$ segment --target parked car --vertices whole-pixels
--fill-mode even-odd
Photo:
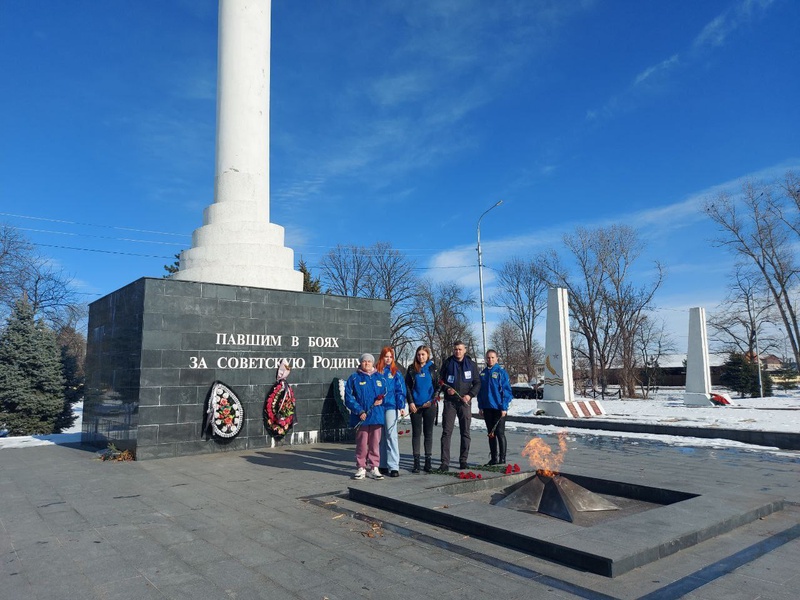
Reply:
[[[518,383],[511,386],[512,393],[514,398],[523,399],[542,399],[543,395],[543,385],[536,383],[532,385],[528,383]]]

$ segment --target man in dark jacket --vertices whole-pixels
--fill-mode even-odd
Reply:
[[[440,371],[440,380],[444,394],[442,421],[443,431],[441,441],[441,471],[449,471],[451,437],[453,432],[456,417],[458,418],[460,433],[460,444],[459,469],[466,469],[470,445],[470,434],[472,399],[477,396],[480,389],[480,381],[476,363],[466,353],[466,347],[461,340],[454,342],[453,355],[445,360]]]

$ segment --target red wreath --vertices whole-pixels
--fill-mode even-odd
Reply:
[[[296,422],[295,411],[295,399],[294,392],[285,380],[289,373],[288,365],[282,365],[278,371],[277,380],[265,402],[264,413],[265,425],[273,437],[280,437],[285,435]]]

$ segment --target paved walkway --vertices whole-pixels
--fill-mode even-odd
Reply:
[[[353,470],[353,446],[328,444],[125,463],[99,462],[93,449],[50,446],[0,450],[0,599],[199,599],[302,598],[314,599],[387,598],[525,598],[658,598],[795,600],[800,584],[800,453],[773,454],[727,450],[675,448],[655,443],[571,434],[563,470],[638,481],[714,481],[719,486],[737,486],[787,498],[787,509],[751,524],[612,579],[575,570],[393,514],[355,504],[344,496]],[[400,478],[355,483],[367,486],[419,486],[443,475],[413,475],[404,469]],[[529,438],[524,434],[509,435],[510,461],[522,464],[519,452]],[[485,436],[473,431],[474,462],[483,462],[487,453]],[[410,439],[402,436],[403,467],[410,468]]]

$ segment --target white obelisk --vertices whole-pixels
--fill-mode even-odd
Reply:
[[[269,222],[269,172],[271,0],[219,0],[217,121],[214,203],[205,209],[203,225],[193,232],[192,248],[181,253],[180,270],[173,275],[173,279],[276,289],[303,291],[303,274],[294,270],[294,251],[284,246],[284,228]]]
[[[545,361],[543,401],[570,402],[574,400],[574,392],[571,350],[571,338],[569,328],[568,297],[566,288],[549,288],[548,293],[545,345]]]
[[[709,355],[706,325],[705,309],[701,307],[690,308],[689,317],[689,325],[686,376],[686,390],[683,403],[688,406],[713,406],[711,399],[711,385]]]
[[[543,398],[537,402],[537,409],[541,409],[548,416],[579,418],[605,414],[602,404],[594,400],[575,400],[571,342],[571,335],[569,325],[568,290],[564,288],[549,288],[546,322],[544,379]]]

